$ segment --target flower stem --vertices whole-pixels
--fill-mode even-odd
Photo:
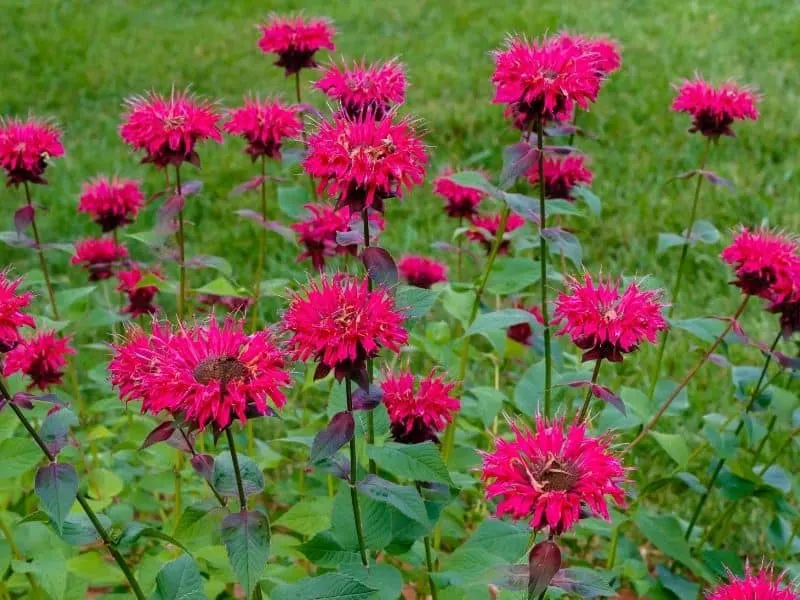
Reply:
[[[426,563],[430,592],[432,600],[438,600],[438,591],[432,576],[435,571],[434,563],[432,557],[431,541],[429,536],[424,536],[423,540],[425,549]],[[423,500],[424,501],[420,482],[418,480],[415,484],[418,493]]]
[[[692,378],[713,353],[726,336],[731,330],[739,317],[743,312],[751,295],[744,295],[743,299],[736,311],[729,320],[727,325],[721,333],[713,342],[699,360],[687,373],[675,389],[669,395],[663,403],[659,410],[643,428],[639,434],[623,452],[623,454],[630,452],[646,435],[657,423],[664,414],[672,402],[686,386]]]
[[[368,208],[365,206],[362,211],[363,232],[364,240],[364,249],[370,248],[370,234]],[[370,446],[374,444],[374,413],[370,409],[367,413],[367,442]],[[367,377],[368,385],[372,384],[374,376],[374,363],[372,358],[367,358]],[[373,474],[377,473],[377,467],[375,461],[369,458],[369,472]],[[373,290],[372,278],[367,276],[369,292]]]
[[[302,103],[301,94],[301,88],[300,75],[299,71],[295,73],[295,94],[298,105]],[[302,112],[300,116],[301,126],[301,131],[304,148],[308,151],[308,146],[307,133],[305,127],[305,117]],[[313,178],[309,172],[308,177],[310,183],[312,195],[315,201],[317,199],[317,193]]]
[[[579,423],[585,420],[591,403],[592,393],[592,387],[597,381],[602,362],[602,358],[600,358],[595,361],[594,369],[592,374],[591,383],[585,397],[584,402],[580,411],[578,421]]]
[[[368,567],[367,551],[364,539],[362,521],[356,486],[358,474],[358,469],[355,434],[350,439],[349,445],[350,459],[350,479],[349,483],[351,500],[354,519],[354,523],[359,546],[360,555],[363,566]],[[347,410],[352,415],[353,411],[352,390],[352,384],[350,378],[345,378]]]
[[[251,319],[251,330],[256,330],[258,312],[257,307],[260,296],[260,290],[263,271],[264,256],[266,249],[266,228],[262,226],[259,237],[259,247],[257,259],[257,265],[254,278],[253,301]],[[267,185],[266,174],[266,155],[261,155],[261,173],[260,196],[260,210],[262,218],[265,224],[267,220],[267,193],[266,189]]]
[[[191,453],[194,458],[197,454],[191,440],[184,430],[180,423],[176,422],[175,423],[176,428],[183,438]],[[210,481],[206,480],[209,487],[213,493],[215,497],[222,507],[226,507],[226,501],[219,493]]]
[[[620,523],[614,527],[611,539],[606,564],[606,570],[610,570],[614,568],[616,557],[617,549],[623,523]]]
[[[463,266],[463,241],[464,235],[459,235],[457,241],[457,252],[456,275],[456,281],[459,282],[461,281]],[[458,227],[460,230],[463,226],[463,217],[459,217]]]
[[[178,224],[177,241],[179,249],[179,259],[180,263],[179,268],[179,291],[177,301],[177,308],[178,318],[182,320],[185,313],[186,291],[185,243],[183,207],[178,214]],[[176,191],[177,195],[182,197],[182,187],[180,173],[180,165],[175,165],[176,183]]]
[[[32,203],[32,199],[28,182],[26,180],[24,187],[27,205],[31,208],[32,212],[31,217],[31,225],[33,233],[40,265],[46,285],[48,296],[52,311],[55,320],[60,320],[60,317],[46,261],[44,256],[44,252],[41,246],[41,241],[36,220],[35,210]]]
[[[686,228],[686,242],[683,244],[674,282],[671,292],[671,304],[667,312],[668,318],[672,316],[677,304],[690,243],[694,223],[696,218],[699,201],[699,193],[703,177],[698,173],[688,224]],[[651,380],[648,397],[652,402],[660,373],[661,366],[665,352],[666,345],[670,330],[666,329],[662,334],[657,356],[656,363]],[[704,169],[709,154],[711,137],[707,137],[705,143],[700,162],[700,170]]]
[[[230,425],[225,431],[233,466],[237,489],[240,507],[240,511],[243,512],[247,510],[247,499],[244,490],[235,443]]]
[[[544,323],[543,339],[544,343],[545,369],[544,396],[543,410],[545,418],[549,418],[551,411],[552,364],[550,328],[547,299],[547,243],[543,234],[546,224],[545,181],[544,172],[543,131],[543,116],[537,120],[537,137],[539,184],[540,234],[540,263],[541,273],[540,277],[541,293],[541,312]]]

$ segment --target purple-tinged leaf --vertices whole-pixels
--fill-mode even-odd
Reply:
[[[711,171],[707,170],[698,170],[697,173],[702,176],[712,184],[714,185],[723,186],[732,189],[736,188],[733,182],[718,175]]]
[[[56,456],[67,443],[71,427],[78,425],[78,419],[74,413],[68,408],[57,407],[46,416],[41,426],[39,433],[49,450]]]
[[[245,598],[251,598],[265,569],[270,549],[270,529],[267,517],[258,511],[251,511],[229,514],[223,521],[221,527],[221,536],[224,543],[232,570],[243,589]]]
[[[578,133],[579,128],[572,124],[566,123],[561,123],[547,126],[544,129],[544,135],[551,137],[557,137],[573,135]]]
[[[269,220],[265,221],[259,213],[250,209],[241,209],[235,211],[235,214],[244,218],[250,219],[256,222],[265,229],[275,232],[288,241],[295,242],[296,239],[294,231],[278,222]]]
[[[563,229],[557,228],[546,228],[541,230],[541,234],[548,243],[548,250],[550,254],[558,255],[562,255],[572,262],[576,268],[580,268],[582,264],[582,248],[576,236]]]
[[[214,460],[212,456],[205,454],[197,454],[192,457],[190,462],[193,469],[207,481],[210,483],[212,479]]]
[[[694,169],[679,174],[673,177],[673,179],[678,179],[682,180],[685,179],[689,179],[699,174],[699,170],[695,169]]]
[[[376,247],[368,247],[363,252],[361,258],[370,278],[375,284],[388,287],[396,285],[399,277],[397,267],[389,252],[382,248]]]
[[[312,444],[310,454],[310,459],[313,464],[332,456],[343,446],[351,440],[354,434],[354,421],[352,413],[344,411],[334,415],[328,425],[316,435]]]
[[[168,445],[182,452],[189,454],[193,454],[194,450],[193,442],[196,435],[193,431],[183,432],[176,428],[176,429],[166,441]]]
[[[513,212],[538,226],[541,222],[538,200],[522,194],[508,193],[504,195],[506,203]],[[489,238],[494,237],[490,235]]]
[[[321,460],[315,466],[323,471],[331,474],[335,477],[343,481],[350,481],[350,461],[344,456],[340,454],[336,454],[328,458]]]
[[[189,196],[198,193],[202,190],[203,186],[203,182],[199,180],[191,180],[182,184],[181,188],[181,192],[184,199]]]
[[[568,383],[568,387],[577,388],[589,387],[591,395],[611,405],[621,412],[623,415],[627,414],[623,400],[618,396],[608,387],[594,383],[588,380],[576,380]]]
[[[17,234],[21,234],[33,221],[35,214],[35,210],[33,206],[29,204],[18,209],[14,214],[14,224]]]
[[[35,248],[36,244],[34,240],[25,235],[15,231],[5,231],[0,233],[0,241],[13,248]]]
[[[564,145],[555,146],[551,145],[546,145],[542,147],[545,154],[552,154],[565,156],[577,152],[577,148],[572,146]]]
[[[142,450],[157,443],[167,441],[173,434],[176,430],[175,423],[174,421],[165,421],[154,428],[146,437],[139,449]]]
[[[708,360],[714,364],[718,366],[726,369],[732,366],[730,361],[724,356],[717,353],[713,353],[709,356]]]
[[[363,233],[356,229],[351,229],[347,231],[336,232],[336,243],[340,246],[346,247],[347,246],[355,246],[364,244],[364,240]]]
[[[545,591],[555,575],[561,569],[561,552],[557,544],[550,540],[546,540],[535,545],[529,553],[529,568],[528,591],[529,597],[535,597]]]
[[[24,409],[32,409],[34,405],[33,400],[37,397],[33,394],[28,392],[17,392],[12,398],[12,403],[17,406]]]
[[[237,196],[249,191],[255,190],[259,188],[266,179],[265,177],[259,175],[235,187],[231,192],[231,196]]]
[[[156,232],[162,234],[175,232],[177,228],[176,218],[184,208],[185,202],[185,198],[180,195],[174,195],[164,202],[159,208],[157,212],[156,223]]]
[[[609,577],[602,572],[587,568],[581,567],[571,567],[569,568],[560,570],[553,578],[550,585],[564,591],[568,594],[572,594],[580,598],[616,597],[616,591],[608,585]]]
[[[482,173],[475,171],[463,171],[444,177],[444,178],[460,186],[479,190],[490,196],[501,199],[503,192],[491,184]]]
[[[51,463],[37,470],[35,478],[35,491],[40,500],[43,510],[51,519],[60,535],[63,531],[64,522],[76,498],[78,487],[78,477],[73,465],[66,463]]]
[[[382,402],[383,396],[383,392],[381,387],[373,384],[369,386],[369,392],[360,387],[354,391],[352,395],[353,407],[354,410],[371,410],[378,406]]]
[[[276,418],[280,419],[280,415],[268,405],[266,406],[266,410],[262,411],[256,404],[255,402],[248,402],[248,403],[245,409],[245,417],[248,419],[252,419],[264,417]]]
[[[536,149],[526,142],[519,142],[505,148],[503,152],[503,166],[500,178],[500,183],[499,187],[503,190],[507,190],[515,183],[517,179],[525,174],[537,160],[538,153]]]

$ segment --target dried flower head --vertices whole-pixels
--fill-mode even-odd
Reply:
[[[301,15],[286,17],[272,14],[266,23],[260,24],[261,37],[258,43],[259,47],[265,54],[271,53],[279,56],[274,65],[284,67],[286,76],[297,73],[304,68],[314,68],[318,65],[314,58],[315,53],[321,49],[335,50],[333,38],[336,32],[332,24],[328,19],[320,18],[306,18]]]
[[[113,276],[114,267],[128,257],[128,250],[122,245],[116,243],[112,238],[90,238],[76,242],[75,253],[71,259],[71,264],[76,265],[81,264],[89,273],[89,281],[95,281],[107,279]]]
[[[241,136],[247,141],[248,145],[245,152],[250,155],[253,161],[263,156],[278,160],[281,160],[281,149],[284,141],[296,138],[301,134],[303,126],[297,107],[285,104],[277,99],[270,99],[262,100],[255,98],[247,98],[243,106],[229,111],[229,118],[224,125],[224,129],[228,134]]]
[[[388,411],[393,439],[399,442],[412,444],[428,441],[438,441],[437,433],[442,431],[460,409],[460,401],[451,394],[456,384],[436,375],[432,372],[426,377],[420,379],[407,370],[399,373],[387,373],[381,384],[383,395],[383,401]]]
[[[314,85],[329,97],[341,103],[342,109],[350,118],[357,119],[371,115],[380,120],[391,108],[404,102],[407,86],[407,82],[403,66],[396,59],[382,63],[366,64],[362,61],[351,66],[331,64],[324,69],[322,78]]]
[[[139,182],[115,177],[109,178],[100,176],[84,184],[79,200],[78,211],[90,215],[94,221],[106,232],[112,231],[118,227],[132,223],[139,211],[143,205],[144,196],[140,188]]]
[[[699,132],[703,135],[716,138],[722,135],[734,136],[731,126],[735,121],[745,119],[758,120],[757,106],[759,98],[755,91],[750,88],[741,86],[734,82],[725,82],[717,88],[697,76],[694,80],[685,80],[677,89],[678,93],[672,104],[672,111],[691,114],[693,121],[690,133]]]
[[[64,156],[64,148],[61,141],[61,132],[53,123],[31,117],[25,120],[14,118],[0,118],[0,166],[6,171],[8,187],[26,182],[41,184],[47,183],[43,175],[51,159]]]
[[[13,349],[5,355],[4,375],[9,376],[15,373],[21,373],[31,379],[27,389],[37,387],[44,391],[52,385],[60,385],[63,375],[63,368],[67,363],[66,357],[76,353],[69,344],[71,337],[59,337],[54,331],[41,331],[36,333],[30,338],[22,341]]]

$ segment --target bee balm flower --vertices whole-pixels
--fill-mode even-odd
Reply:
[[[122,313],[128,314],[133,318],[144,315],[157,313],[159,308],[154,302],[156,294],[158,293],[158,287],[151,285],[139,285],[145,274],[139,267],[134,266],[129,270],[118,272],[117,277],[119,283],[116,290],[127,295],[128,299],[128,305],[122,308]],[[157,271],[151,271],[150,274],[161,280],[165,278]]]
[[[110,238],[100,238],[98,239],[87,239],[77,242],[75,249],[75,253],[71,259],[71,264],[76,265],[80,264],[89,271],[89,281],[103,280],[112,277],[114,267],[129,256],[127,249]]]
[[[460,401],[450,394],[456,385],[432,374],[420,380],[408,370],[397,374],[388,373],[381,385],[383,400],[390,418],[392,435],[400,443],[419,443],[427,441],[437,441],[437,433],[443,430],[460,408]]]
[[[794,584],[785,580],[785,575],[774,576],[772,568],[763,568],[756,572],[747,564],[743,578],[736,577],[731,574],[729,582],[719,586],[705,596],[707,600],[799,600],[800,592]]]
[[[734,82],[727,82],[716,88],[700,78],[691,81],[686,80],[677,88],[678,94],[671,105],[674,112],[684,112],[692,115],[693,121],[690,133],[699,132],[706,136],[716,138],[722,135],[734,135],[731,125],[736,121],[745,119],[758,120],[757,104],[759,99],[757,95],[752,89],[741,86]]]
[[[466,232],[468,239],[478,242],[482,245],[488,254],[491,250],[499,228],[501,217],[500,213],[492,215],[474,215],[471,219],[471,223],[472,227]],[[507,219],[504,232],[498,252],[502,255],[509,252],[511,241],[510,234],[525,225],[525,219],[514,213],[510,213]]]
[[[445,264],[423,256],[407,255],[401,258],[397,265],[400,276],[411,286],[428,289],[434,284],[440,282],[447,281],[447,267]]]
[[[50,160],[64,155],[64,148],[61,141],[61,133],[57,127],[51,123],[31,117],[23,121],[15,118],[0,119],[0,165],[6,172],[8,186],[29,182],[39,184],[47,184],[43,176]]]
[[[368,65],[355,63],[352,67],[331,65],[324,70],[322,78],[316,82],[315,87],[321,90],[329,97],[340,102],[345,113],[350,117],[356,119],[370,115],[380,120],[392,106],[402,104],[405,99],[407,82],[403,67],[399,62],[393,60],[383,63],[377,63]]]
[[[22,311],[30,304],[33,295],[31,292],[18,293],[17,289],[22,282],[21,278],[13,280],[9,279],[6,272],[0,271],[0,354],[13,350],[22,340],[19,329],[23,327],[35,327],[34,319]]]
[[[258,25],[262,35],[258,43],[262,52],[276,54],[278,58],[274,65],[283,67],[287,76],[297,73],[304,68],[313,68],[318,65],[313,56],[321,49],[335,50],[333,39],[336,32],[329,20],[320,18],[305,18],[301,15],[293,17],[283,17],[273,14],[266,23]]]
[[[579,185],[590,185],[594,176],[586,165],[584,157],[580,155],[571,155],[563,158],[545,156],[544,163],[545,197],[552,199],[562,199],[574,201],[572,190]],[[539,185],[539,167],[537,162],[527,171],[527,178],[532,185]]]
[[[285,140],[295,138],[302,133],[302,124],[296,107],[283,104],[280,100],[274,99],[261,100],[249,98],[245,100],[244,106],[230,110],[229,119],[223,126],[227,133],[243,137],[249,143],[245,151],[254,161],[262,155],[277,160],[281,160],[281,148]]]
[[[70,337],[58,337],[54,331],[42,331],[23,341],[7,354],[3,374],[8,376],[18,372],[27,376],[32,380],[27,388],[37,387],[43,391],[51,386],[60,384],[63,376],[63,368],[66,364],[66,357],[75,353],[74,349],[69,345]]]
[[[800,259],[797,254],[799,246],[794,238],[764,229],[750,230],[743,228],[734,237],[731,244],[725,248],[721,254],[722,260],[733,267],[736,277],[733,284],[741,288],[744,293],[758,296],[773,301],[792,293]]]
[[[486,197],[486,193],[478,189],[462,186],[448,179],[449,175],[453,174],[453,170],[448,168],[444,170],[440,176],[433,181],[433,192],[445,200],[445,210],[448,216],[455,218],[470,218],[476,215],[478,206],[482,199]]]
[[[104,232],[109,232],[120,226],[132,223],[143,204],[143,195],[138,182],[126,179],[99,177],[85,184],[79,200],[78,211],[90,215],[97,224],[101,226]]]

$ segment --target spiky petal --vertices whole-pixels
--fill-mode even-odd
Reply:
[[[30,338],[22,341],[12,350],[6,354],[3,375],[9,376],[15,373],[21,373],[31,379],[27,389],[35,387],[46,391],[51,385],[60,385],[63,375],[63,369],[67,362],[66,357],[75,354],[74,350],[69,344],[71,337],[59,337],[54,331],[41,331],[36,333]]]
[[[756,572],[752,568],[748,562],[745,568],[744,577],[739,577],[729,574],[729,582],[718,586],[706,595],[707,600],[800,600],[800,591],[791,581],[787,580],[785,574],[780,574],[776,577],[772,567],[763,567]]]
[[[297,107],[285,104],[277,99],[260,100],[256,98],[246,98],[243,106],[229,110],[229,117],[224,125],[224,129],[228,134],[240,136],[246,140],[248,145],[245,151],[254,160],[260,157],[264,156],[277,160],[281,160],[281,150],[283,143],[287,140],[296,138],[302,133],[302,124]]]
[[[61,139],[61,131],[53,124],[47,121],[31,117],[25,120],[14,118],[0,118],[0,165],[6,172],[8,186],[17,185],[24,182],[43,184],[47,183],[43,175],[51,159],[63,156],[65,151]]]
[[[408,84],[402,64],[395,60],[386,62],[369,64],[355,62],[352,66],[331,64],[323,70],[322,78],[315,83],[315,87],[323,92],[330,98],[339,102],[347,115],[352,118],[356,119],[371,115],[380,120],[391,108],[404,102]]]
[[[672,111],[686,113],[692,116],[693,120],[690,132],[699,132],[703,135],[714,138],[724,135],[733,136],[732,124],[736,121],[748,119],[755,121],[759,116],[757,106],[760,98],[754,90],[731,81],[724,83],[716,88],[711,84],[698,76],[693,80],[686,80],[677,87],[677,95],[672,104]]]
[[[465,218],[469,219],[477,214],[477,210],[481,200],[486,197],[486,193],[480,190],[460,185],[449,179],[448,176],[454,173],[453,168],[445,168],[440,175],[433,183],[433,192],[445,200],[445,210],[448,216],[455,218]]]
[[[22,282],[22,278],[10,279],[7,272],[0,270],[0,354],[6,353],[14,348],[23,340],[19,329],[23,327],[35,327],[34,319],[23,311],[29,306],[33,296],[32,292],[24,292],[20,293],[17,291]]]
[[[745,293],[759,296],[773,302],[777,301],[793,292],[796,273],[800,262],[798,255],[798,242],[793,237],[762,228],[751,231],[742,227],[734,236],[732,242],[721,253],[722,260],[733,267],[736,278],[732,283],[740,288]]]
[[[79,241],[75,247],[75,253],[71,259],[71,265],[82,265],[89,273],[89,281],[95,281],[107,279],[113,276],[114,269],[122,261],[128,257],[128,250],[122,245],[116,243],[112,238],[90,238]]]
[[[381,384],[383,400],[388,412],[394,439],[402,443],[417,443],[437,440],[437,432],[442,431],[460,409],[460,401],[451,394],[456,384],[436,375],[432,372],[427,376],[420,379],[407,370],[397,373],[387,373]]]
[[[587,166],[583,155],[575,154],[560,158],[545,155],[544,165],[545,196],[549,199],[562,199],[574,201],[573,190],[578,185],[590,185],[594,176]],[[538,161],[527,171],[527,178],[532,185],[539,185],[539,167]]]
[[[335,45],[333,39],[336,32],[331,22],[324,18],[306,18],[302,15],[292,16],[280,16],[272,13],[267,22],[259,25],[261,37],[258,43],[260,50],[266,54],[274,54],[278,56],[275,66],[284,67],[286,76],[297,73],[304,68],[313,68],[319,65],[314,58],[315,53],[322,49],[335,50]]]
[[[116,274],[118,281],[117,290],[127,296],[128,304],[122,308],[122,314],[128,314],[133,318],[158,312],[159,308],[155,303],[155,298],[158,292],[158,287],[154,285],[140,285],[145,275],[150,275],[161,281],[165,277],[156,269],[145,271],[134,265],[129,270],[121,271]]]
[[[132,223],[139,211],[143,205],[144,196],[137,181],[119,178],[115,176],[111,178],[100,176],[84,184],[79,200],[78,211],[90,215],[96,224],[100,226],[105,233],[124,225]]]
[[[443,263],[424,256],[412,255],[405,255],[400,260],[397,265],[400,276],[411,286],[427,289],[436,283],[447,281],[447,266]]]
[[[471,227],[466,234],[469,239],[480,243],[488,254],[493,246],[499,227],[501,219],[501,214],[483,215],[473,215],[470,221]],[[498,250],[499,254],[508,254],[511,242],[511,234],[516,230],[524,226],[526,220],[512,212],[507,218],[504,233]]]

